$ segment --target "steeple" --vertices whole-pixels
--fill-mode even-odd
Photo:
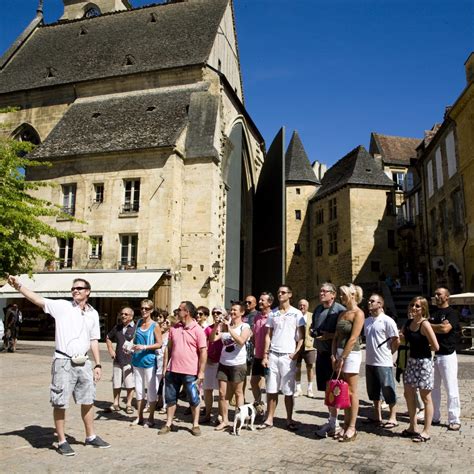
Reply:
[[[313,184],[319,184],[319,182],[309,160],[301,140],[297,131],[294,131],[287,150],[286,152],[285,159],[286,164],[285,175],[286,182],[293,182]]]
[[[126,0],[63,0],[64,6],[64,13],[60,20],[70,20],[98,16],[104,13],[107,13],[131,9],[130,1]]]

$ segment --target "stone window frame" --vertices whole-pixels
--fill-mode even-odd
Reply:
[[[75,215],[76,208],[77,190],[77,183],[65,183],[61,185],[62,209],[63,213],[73,216]]]
[[[337,218],[337,198],[335,197],[331,199],[329,199],[328,203],[329,221],[336,220]]]
[[[123,203],[121,212],[124,214],[131,213],[138,213],[140,206],[141,182],[141,178],[127,178],[123,180],[124,191],[123,198]]]
[[[301,210],[297,209],[296,211],[295,209],[295,219],[298,220],[302,220],[302,214]]]
[[[316,255],[317,257],[321,257],[323,254],[323,240],[322,238],[318,238],[316,241]]]
[[[74,238],[57,238],[58,252],[58,265],[60,269],[67,268],[72,268],[73,264]]]
[[[137,269],[138,245],[138,233],[129,233],[127,234],[121,234],[119,239],[120,243],[120,252],[119,269]]]
[[[96,204],[100,204],[104,202],[105,194],[105,185],[103,182],[93,183],[94,189],[94,197],[93,202]]]
[[[90,248],[89,259],[96,260],[102,260],[103,250],[103,236],[101,235],[93,235],[95,236],[90,236]]]
[[[338,253],[338,232],[337,230],[333,230],[328,232],[329,251],[329,255],[337,255]]]

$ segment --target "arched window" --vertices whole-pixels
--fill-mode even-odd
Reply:
[[[89,18],[96,17],[101,15],[101,11],[99,7],[97,5],[90,3],[91,4],[87,4],[84,8],[84,16],[85,18]]]
[[[40,145],[41,141],[40,137],[37,131],[28,123],[24,123],[15,130],[12,135],[12,138],[18,141],[27,141],[32,143],[36,145]]]

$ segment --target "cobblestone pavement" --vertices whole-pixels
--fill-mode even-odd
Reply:
[[[399,434],[407,425],[407,416],[399,415],[399,426],[391,431],[362,424],[362,419],[369,414],[370,405],[367,401],[363,371],[360,381],[361,404],[357,440],[352,443],[339,443],[331,439],[315,439],[315,426],[325,422],[327,412],[320,393],[314,400],[304,396],[295,399],[295,419],[299,424],[298,432],[293,433],[284,429],[284,408],[282,399],[278,408],[275,429],[251,432],[243,429],[240,437],[221,432],[215,432],[211,426],[203,426],[200,439],[190,435],[190,417],[185,416],[183,403],[178,410],[177,431],[158,438],[157,431],[164,422],[164,415],[158,415],[156,427],[148,429],[129,425],[133,418],[123,412],[111,413],[106,411],[111,399],[111,367],[105,345],[101,344],[103,364],[103,379],[97,387],[96,418],[95,426],[98,434],[113,445],[111,449],[101,450],[83,446],[84,436],[79,407],[72,405],[67,414],[67,435],[78,456],[62,457],[55,452],[53,444],[55,440],[49,397],[50,365],[53,342],[19,342],[19,350],[13,354],[2,352],[0,356],[0,460],[3,472],[108,472],[112,471],[211,472],[227,471],[246,472],[374,472],[473,472],[474,405],[473,401],[474,355],[459,355],[462,414],[462,427],[460,432],[450,432],[443,426],[432,428],[432,440],[425,444],[417,444],[408,439],[401,438]],[[399,385],[399,412],[407,410]],[[445,399],[443,398],[443,421],[446,421]],[[251,400],[251,393],[247,391],[247,398]]]

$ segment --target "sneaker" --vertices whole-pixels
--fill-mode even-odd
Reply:
[[[424,410],[420,410],[417,414],[416,417],[418,421],[424,421],[425,416],[424,415]]]
[[[87,446],[91,446],[97,448],[104,449],[109,448],[112,446],[111,445],[103,440],[98,436],[97,436],[92,440],[87,440],[86,438],[85,445]]]
[[[312,398],[314,398],[314,394],[312,389],[308,389],[307,393],[307,397]]]
[[[332,425],[328,422],[323,425],[315,432],[316,436],[321,437],[319,438],[332,437],[335,435],[336,431],[335,426]]]
[[[384,400],[381,404],[381,409],[387,409],[389,408],[389,404],[387,404]]]
[[[66,456],[72,456],[76,455],[76,453],[71,447],[67,441],[65,441],[65,442],[58,445],[57,450],[59,454]]]
[[[303,392],[302,392],[301,388],[299,388],[295,391],[294,395],[294,399],[295,398],[302,396]]]

